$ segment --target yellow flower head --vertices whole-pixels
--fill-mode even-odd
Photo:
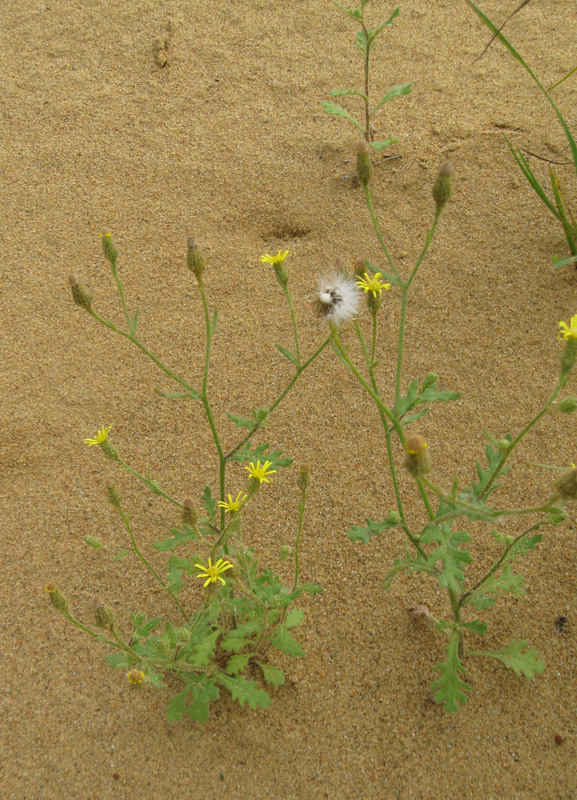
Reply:
[[[136,668],[134,668],[126,673],[126,677],[130,685],[135,688],[139,687],[143,682],[145,677],[144,673]]]
[[[577,314],[570,319],[570,325],[563,321],[559,322],[559,328],[558,339],[561,340],[577,339]]]
[[[238,494],[234,501],[229,493],[228,498],[228,502],[224,501],[219,501],[218,505],[225,509],[225,513],[232,512],[239,512],[240,509],[244,504],[247,498],[247,495],[241,491]]]
[[[256,465],[252,462],[244,469],[247,469],[252,478],[258,479],[259,483],[265,482],[269,484],[271,480],[269,476],[276,473],[276,470],[271,470],[272,462],[270,461],[265,461],[262,467],[259,459]]]
[[[198,578],[207,578],[202,587],[205,588],[211,583],[216,583],[218,579],[225,586],[225,580],[219,574],[234,567],[230,562],[219,559],[213,566],[210,558],[209,558],[207,567],[200,564],[194,564],[195,567],[202,571],[202,572],[197,575]]]
[[[290,255],[289,251],[283,251],[279,250],[277,254],[273,256],[267,254],[261,255],[261,263],[268,263],[272,265],[282,264],[286,258]]]
[[[110,429],[111,431],[112,426],[103,426],[97,433],[94,438],[86,438],[85,443],[89,446],[98,445],[104,443],[107,439]]]
[[[364,276],[357,276],[357,285],[366,293],[371,292],[375,299],[382,294],[383,288],[386,292],[391,289],[391,284],[384,282],[380,280],[382,273],[380,272],[375,273],[372,277],[366,271]]]

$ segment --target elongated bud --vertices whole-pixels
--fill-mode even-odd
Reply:
[[[114,626],[115,620],[114,614],[111,609],[104,605],[99,597],[93,597],[93,603],[95,624],[99,627],[109,630],[112,630]]]
[[[356,167],[357,176],[362,186],[367,186],[371,179],[373,172],[373,168],[370,156],[370,147],[366,139],[362,138],[357,141],[355,148],[357,156]]]
[[[74,275],[70,275],[68,280],[71,288],[73,301],[78,306],[90,311],[92,299],[92,295],[82,286]]]
[[[68,603],[66,599],[62,594],[56,584],[51,582],[46,585],[45,588],[52,606],[58,611],[65,614],[68,614]]]
[[[413,477],[419,478],[430,472],[432,468],[430,462],[427,443],[423,437],[419,435],[412,435],[406,438],[405,447],[407,455],[404,463],[406,468]]]
[[[439,213],[452,196],[452,184],[451,177],[453,169],[452,164],[448,161],[444,161],[441,165],[432,191],[432,195]]]
[[[308,487],[310,480],[310,469],[307,465],[302,465],[299,469],[299,474],[297,478],[297,484],[300,490],[304,493]]]
[[[577,362],[577,338],[568,338],[561,357],[561,369],[562,375],[565,375],[571,371]]]
[[[110,233],[101,234],[103,250],[105,257],[114,270],[116,266],[117,252],[113,242],[112,237]]]
[[[183,502],[182,509],[182,522],[187,525],[194,527],[197,521],[197,513],[190,498],[186,498]]]
[[[555,484],[556,496],[564,500],[577,500],[577,468],[571,468],[571,469],[564,471]]]
[[[196,277],[199,282],[201,281],[202,274],[205,268],[205,260],[195,240],[189,238],[187,241],[187,267]]]
[[[110,503],[116,508],[120,510],[121,506],[122,498],[118,490],[113,485],[107,486],[107,496]]]

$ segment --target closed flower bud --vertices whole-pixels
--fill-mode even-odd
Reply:
[[[429,372],[423,381],[421,389],[423,391],[435,384],[438,380],[438,375],[433,372]]]
[[[117,252],[113,243],[112,238],[110,232],[105,234],[101,234],[104,256],[114,269],[116,265]]]
[[[52,583],[48,583],[45,587],[46,592],[48,593],[49,599],[53,607],[58,611],[64,614],[68,614],[68,605],[67,601],[58,588],[56,584]]]
[[[116,508],[120,510],[121,506],[122,498],[118,490],[113,485],[107,486],[107,496],[110,503]]]
[[[427,444],[423,437],[419,435],[410,435],[405,442],[405,448],[407,455],[404,463],[406,468],[413,477],[420,478],[432,470],[429,457]]]
[[[91,308],[92,296],[78,281],[74,275],[70,275],[68,280],[71,288],[74,303],[78,306],[90,310]]]
[[[577,468],[572,468],[563,472],[555,484],[556,496],[564,500],[577,500]]]
[[[397,512],[393,511],[389,511],[387,515],[387,521],[391,524],[398,524],[401,522],[401,518],[399,514]]]
[[[561,357],[562,375],[565,375],[573,369],[577,360],[577,338],[568,338]]]
[[[182,645],[187,644],[190,640],[191,636],[191,632],[185,627],[180,627],[176,629],[176,638],[178,643]]]
[[[113,629],[115,621],[114,615],[111,609],[104,605],[98,597],[93,598],[94,616],[95,624],[99,627],[109,630]]]
[[[357,176],[360,182],[364,187],[367,186],[372,177],[373,172],[373,168],[370,156],[370,147],[366,139],[362,138],[357,141],[355,148],[357,155],[356,168]]]
[[[189,525],[190,527],[194,527],[197,521],[197,513],[190,498],[186,498],[183,502],[182,509],[182,520],[183,524]]]
[[[432,195],[439,212],[443,209],[445,205],[452,196],[452,186],[451,177],[453,169],[451,162],[446,161],[441,164],[432,192]]]
[[[187,266],[190,271],[193,272],[199,282],[200,282],[205,266],[205,261],[200,250],[197,245],[196,241],[192,239],[187,239]]]
[[[566,414],[573,413],[577,408],[577,398],[571,396],[563,399],[557,406],[558,411]]]
[[[297,478],[297,485],[301,491],[301,492],[305,492],[310,482],[310,469],[307,465],[302,465],[299,469],[299,474]]]

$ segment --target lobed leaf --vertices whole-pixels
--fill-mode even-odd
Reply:
[[[467,700],[466,692],[472,688],[459,677],[459,673],[464,674],[464,668],[458,654],[458,649],[460,638],[459,632],[455,629],[451,635],[447,651],[447,660],[433,669],[441,671],[441,678],[432,684],[432,690],[436,690],[434,696],[435,702],[444,702],[444,710],[451,714],[459,711],[459,704],[465,704]]]
[[[292,657],[304,657],[305,653],[300,645],[288,631],[287,628],[280,626],[270,638],[270,640],[275,647],[288,655]]]
[[[497,651],[470,651],[471,655],[482,655],[500,660],[508,668],[513,670],[517,676],[524,676],[528,678],[532,678],[544,672],[545,668],[544,662],[540,660],[538,651],[528,647],[527,641],[518,641],[514,640],[507,647]]]
[[[348,111],[332,101],[321,101],[321,106],[323,107],[324,111],[332,115],[341,117],[347,119],[364,133],[364,128]]]
[[[428,565],[433,568],[439,560],[443,562],[443,569],[438,579],[441,586],[447,586],[455,592],[461,592],[464,579],[464,572],[463,565],[472,563],[474,558],[465,550],[461,549],[461,545],[471,540],[471,536],[466,531],[452,532],[450,523],[444,522],[440,526],[430,523],[425,526],[421,539],[422,543],[438,542],[439,546],[428,556]]]
[[[400,520],[394,522],[387,519],[378,523],[367,518],[366,522],[366,526],[353,526],[346,531],[348,538],[353,542],[360,541],[367,544],[374,535],[396,527],[400,524]]]
[[[256,662],[262,671],[265,682],[270,685],[275,686],[282,686],[285,682],[285,676],[283,671],[279,668],[275,666],[258,662]]]
[[[272,700],[266,691],[260,688],[256,682],[248,680],[243,676],[239,676],[233,677],[219,671],[216,676],[216,680],[230,692],[233,699],[237,701],[242,708],[246,702],[250,708],[255,709],[259,707],[266,708],[272,704]]]
[[[370,117],[371,119],[374,115],[383,105],[400,96],[408,95],[412,89],[413,83],[402,84],[404,85],[397,85],[388,91],[386,93],[376,105],[370,110]]]

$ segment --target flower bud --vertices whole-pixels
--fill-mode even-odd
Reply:
[[[568,414],[574,412],[577,408],[577,398],[570,396],[565,398],[557,405],[556,409],[560,412]]]
[[[407,455],[404,463],[406,468],[413,477],[418,478],[422,477],[432,469],[428,453],[428,447],[424,438],[419,435],[410,435],[405,442],[405,448]]]
[[[114,614],[111,609],[104,605],[98,597],[94,597],[93,602],[95,624],[99,627],[109,630],[113,629],[115,622]]]
[[[126,673],[126,677],[131,687],[135,688],[139,688],[142,684],[145,677],[144,673],[136,668],[134,668]]]
[[[197,513],[190,498],[186,498],[183,502],[182,509],[182,516],[181,516],[183,524],[189,525],[191,527],[195,527],[197,520]]]
[[[191,633],[189,629],[185,627],[180,627],[175,630],[177,642],[182,645],[186,645],[190,641],[191,637]]]
[[[300,490],[304,493],[308,487],[310,480],[310,468],[305,465],[301,465],[299,469],[299,474],[297,478],[297,485]]]
[[[577,468],[571,468],[571,469],[564,471],[555,484],[556,496],[564,500],[577,500]]]
[[[452,186],[451,177],[453,169],[452,164],[448,161],[444,161],[441,165],[435,182],[433,187],[432,194],[434,200],[437,207],[438,212],[442,211],[445,205],[452,196]]]
[[[78,281],[74,275],[70,275],[68,280],[71,288],[73,300],[76,305],[87,310],[91,309],[92,296]]]
[[[200,282],[205,266],[205,260],[195,240],[189,238],[187,241],[187,266],[190,271],[193,272],[199,282]]]
[[[562,375],[565,375],[571,371],[577,361],[577,338],[568,338],[561,357],[561,367]]]
[[[400,524],[401,520],[400,516],[397,512],[393,511],[389,511],[387,515],[387,521],[391,524]]]
[[[117,252],[113,243],[110,233],[102,234],[101,235],[103,250],[105,257],[114,269],[116,266]]]
[[[362,138],[357,141],[355,148],[357,156],[356,167],[357,176],[363,188],[367,186],[372,177],[373,172],[373,168],[370,155],[370,147],[366,139]]]
[[[433,372],[429,372],[425,378],[422,383],[421,390],[423,391],[435,384],[438,380],[438,375]]]
[[[45,589],[48,594],[52,606],[58,611],[64,614],[68,614],[68,603],[66,599],[62,594],[58,588],[57,585],[51,582],[46,585]]]
[[[107,496],[110,503],[116,508],[120,510],[121,506],[122,498],[118,490],[113,485],[107,486]]]

